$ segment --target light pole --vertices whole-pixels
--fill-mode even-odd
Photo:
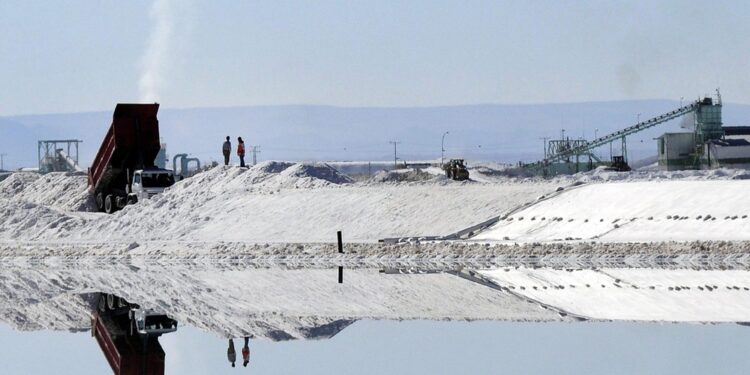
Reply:
[[[597,136],[598,132],[598,128],[595,128],[595,136],[594,138],[595,140],[598,139],[598,134]]]
[[[441,166],[443,165],[444,161],[444,151],[445,153],[444,144],[445,136],[449,134],[449,132],[447,131],[442,135],[441,146]]]
[[[682,107],[684,97],[681,96],[680,99],[680,107]]]
[[[393,144],[394,148],[394,169],[398,169],[398,168],[397,159],[398,161],[397,154],[397,145],[402,142],[396,141],[391,141],[388,143]]]
[[[637,116],[637,123],[640,123],[640,119],[641,113],[638,113]]]

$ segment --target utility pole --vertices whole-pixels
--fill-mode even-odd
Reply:
[[[4,169],[4,156],[8,156],[7,155],[6,153],[0,153],[0,171],[3,171]]]
[[[396,169],[398,168],[397,163],[398,158],[397,157],[397,145],[401,143],[400,141],[389,141],[390,144],[393,144],[394,148],[394,168]]]
[[[252,164],[255,165],[257,164],[257,153],[258,155],[261,151],[260,150],[260,145],[255,145],[250,147],[252,147]]]
[[[441,168],[444,162],[444,153],[445,151],[444,146],[444,142],[445,136],[449,134],[449,132],[447,131],[442,135],[441,146]]]

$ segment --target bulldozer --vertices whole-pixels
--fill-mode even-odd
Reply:
[[[452,159],[447,163],[445,163],[442,167],[446,174],[446,177],[453,180],[458,181],[469,180],[469,172],[466,166],[465,167],[464,159]]]

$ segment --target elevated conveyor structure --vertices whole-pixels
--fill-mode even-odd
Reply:
[[[607,135],[595,139],[591,141],[580,139],[573,139],[551,140],[547,145],[545,159],[525,166],[525,168],[548,175],[557,174],[552,167],[556,164],[569,163],[575,158],[575,168],[571,172],[579,172],[579,159],[583,157],[591,163],[595,162],[601,165],[601,160],[593,154],[594,149],[620,140],[622,144],[622,160],[627,163],[626,137],[678,118],[691,113],[696,113],[695,120],[695,136],[696,145],[695,149],[696,157],[700,153],[704,143],[709,140],[722,138],[723,134],[721,126],[721,98],[719,94],[716,104],[710,96],[694,102]],[[593,169],[592,165],[587,169]]]

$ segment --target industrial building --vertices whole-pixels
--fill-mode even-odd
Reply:
[[[660,170],[673,170],[723,168],[750,168],[750,127],[724,127],[722,121],[722,106],[720,93],[717,89],[717,98],[706,97],[658,116],[646,120],[608,135],[591,140],[564,138],[547,142],[544,159],[535,163],[522,165],[526,171],[545,176],[583,172],[602,166],[621,171],[629,170],[626,138],[631,135],[684,116],[690,131],[665,133],[657,138],[657,165]],[[610,146],[610,160],[603,160],[594,153],[595,148]]]

